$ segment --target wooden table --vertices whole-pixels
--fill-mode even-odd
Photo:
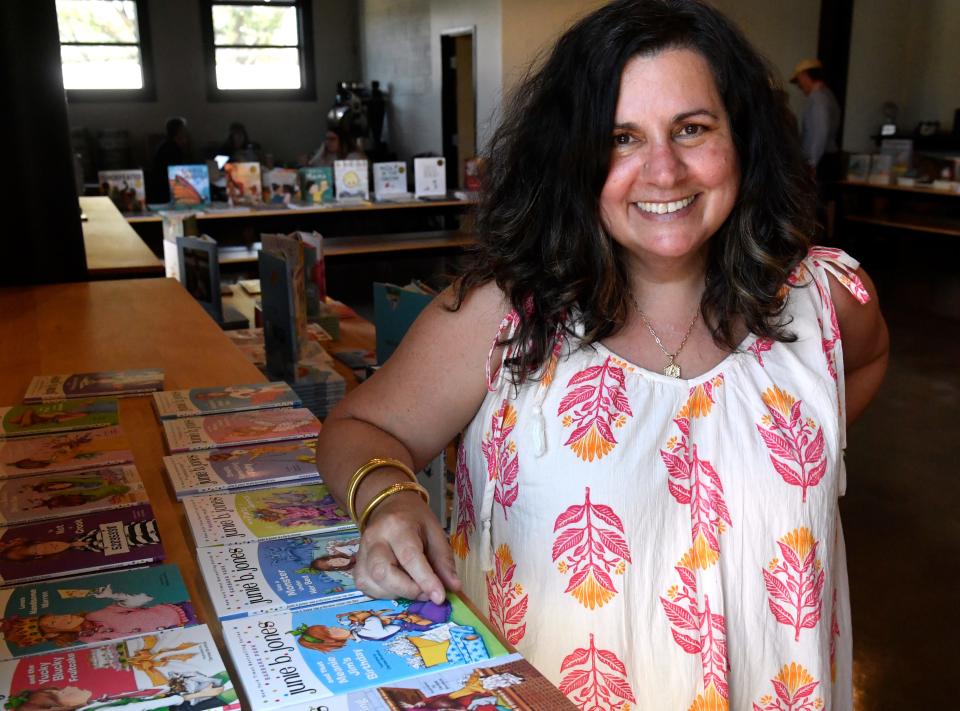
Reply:
[[[89,278],[111,278],[137,276],[163,276],[163,262],[157,258],[108,197],[79,197],[80,206],[87,219],[82,225]]]

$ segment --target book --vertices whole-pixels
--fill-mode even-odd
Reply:
[[[227,182],[227,193],[230,205],[258,205],[261,201],[261,179],[260,164],[256,162],[229,162],[224,166]]]
[[[223,636],[247,697],[254,708],[264,711],[310,702],[505,655],[506,649],[458,597],[449,596],[442,604],[401,600],[370,600],[346,603],[332,607],[299,609],[223,622]]]
[[[45,473],[74,471],[133,462],[133,455],[129,443],[119,425],[82,431],[7,439],[0,439],[0,478],[13,478]]]
[[[415,194],[416,198],[427,197],[445,197],[447,192],[446,183],[446,161],[442,157],[414,158],[414,176]]]
[[[290,440],[175,454],[164,457],[164,466],[177,499],[192,495],[222,490],[319,478],[315,457],[315,439],[302,440]]]
[[[374,282],[374,313],[376,360],[382,366],[399,345],[407,331],[422,311],[430,304],[434,297],[414,282],[403,287],[392,284]]]
[[[891,174],[893,162],[893,156],[886,154],[874,154],[871,159],[870,171],[868,182],[874,184],[887,185],[891,183]]]
[[[297,169],[276,168],[263,171],[262,186],[262,196],[263,202],[275,205],[283,205],[300,202],[301,198],[298,173]]]
[[[83,397],[111,395],[115,396],[136,395],[163,389],[164,370],[152,368],[111,371],[102,371],[46,376],[35,376],[29,384],[23,401],[27,403]]]
[[[118,404],[116,398],[84,398],[0,407],[0,437],[11,437],[89,429],[119,424]]]
[[[332,202],[334,198],[334,179],[332,166],[316,166],[300,168],[299,173],[302,200],[305,205],[315,205]]]
[[[98,172],[98,181],[101,195],[108,196],[120,211],[125,213],[144,212],[146,208],[145,188],[143,171],[139,169],[129,170],[106,170]]]
[[[206,164],[193,164],[189,165],[173,165],[168,167],[168,180],[170,189],[171,201],[175,207],[191,207],[209,204],[211,200],[210,191],[210,184],[208,168]]]
[[[355,531],[338,534],[325,534],[201,548],[197,551],[197,560],[216,614],[222,620],[238,618],[306,606],[329,605],[363,597],[363,593],[356,588],[352,573],[359,544],[359,533]]]
[[[54,473],[0,481],[0,526],[8,526],[31,521],[37,521],[74,516],[97,511],[115,509],[147,503],[148,499],[144,485],[134,465],[122,465],[76,472]]]
[[[166,442],[171,453],[227,446],[291,439],[304,439],[318,436],[321,425],[319,420],[305,408],[276,408],[167,420],[162,421]]]
[[[237,695],[211,634],[205,625],[196,625],[84,648],[57,652],[0,662],[0,693],[6,701],[5,708],[10,710],[35,711],[42,709],[93,711],[117,707],[135,711],[154,710],[241,711]]]
[[[407,188],[407,170],[406,163],[402,161],[374,163],[373,168],[374,195],[377,200],[382,200],[404,198],[408,199],[412,197]]]
[[[881,140],[880,153],[891,157],[891,171],[894,176],[902,176],[908,173],[913,167],[913,139],[896,139],[886,138]]]
[[[277,382],[231,385],[158,392],[153,395],[155,409],[159,417],[163,419],[281,407],[300,407],[300,400],[285,382]]]
[[[98,512],[44,522],[26,524],[0,529],[0,584],[4,585],[150,563],[164,559],[164,553],[156,520],[148,503],[127,508]]]
[[[266,365],[269,377],[284,380],[293,379],[295,364],[299,356],[299,346],[300,342],[296,314],[294,265],[287,262],[283,256],[262,249],[259,254],[259,273],[262,293],[261,302]]]
[[[198,547],[226,545],[243,542],[336,532],[354,528],[354,524],[331,496],[325,484],[314,484],[264,488],[238,492],[228,492],[186,497],[183,501],[185,513],[195,542]]]
[[[290,235],[266,233],[261,235],[261,252],[265,252],[282,257],[286,263],[289,270],[294,323],[298,344],[302,344],[306,338],[307,310],[307,299],[306,295],[309,272],[317,256],[314,251],[309,270],[307,270],[307,246],[297,232]]]
[[[871,154],[849,154],[846,179],[851,182],[866,182],[870,176]]]
[[[51,582],[37,582],[11,588],[0,588],[0,660],[98,644],[106,641],[197,624],[198,620],[184,582],[176,565],[167,564],[63,579]]]
[[[336,199],[340,201],[364,201],[369,199],[368,161],[364,160],[336,160],[334,164]]]

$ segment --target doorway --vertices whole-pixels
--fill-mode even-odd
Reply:
[[[446,182],[449,190],[461,188],[464,177],[464,162],[476,155],[476,94],[475,71],[475,27],[448,30],[441,33],[441,70],[442,138],[443,153],[446,163]]]

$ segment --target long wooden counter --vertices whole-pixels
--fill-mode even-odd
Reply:
[[[82,224],[89,278],[110,278],[136,276],[163,276],[163,262],[157,258],[108,197],[79,197],[80,206],[87,219]]]

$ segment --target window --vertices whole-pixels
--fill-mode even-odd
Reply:
[[[314,98],[310,36],[310,0],[208,0],[204,4],[203,30],[205,35],[210,99],[294,99],[309,100]]]
[[[121,100],[153,98],[152,83],[146,60],[149,44],[144,3],[137,0],[56,0],[64,87],[70,99],[96,99]]]

